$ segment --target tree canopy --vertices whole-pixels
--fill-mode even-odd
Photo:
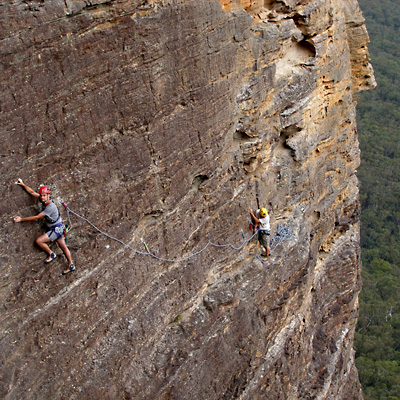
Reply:
[[[378,86],[375,90],[362,93],[359,100],[357,110],[357,119],[362,161],[358,173],[361,184],[361,240],[363,267],[363,287],[360,297],[360,314],[355,340],[356,360],[365,400],[391,400],[400,399],[400,160],[400,92],[398,91],[400,79],[400,2],[396,0],[358,0],[365,18],[371,42],[369,46],[371,60]]]

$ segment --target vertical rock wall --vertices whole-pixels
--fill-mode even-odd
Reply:
[[[1,201],[1,254],[0,397],[7,399],[362,399],[351,346],[357,317],[357,297],[360,289],[359,208],[356,170],[359,164],[354,92],[375,86],[366,48],[368,38],[357,2],[345,0],[213,0],[9,1],[0,6],[1,91],[0,108],[1,175],[5,186]],[[51,187],[56,204],[61,200],[106,233],[130,245],[131,249],[107,238],[83,220],[71,215],[73,227],[68,240],[78,271],[61,277],[66,262],[55,245],[58,259],[45,268],[41,263],[45,255],[33,246],[33,239],[42,231],[38,223],[13,224],[12,215],[28,216],[39,212],[35,203],[14,183],[19,176],[32,188],[43,182]],[[258,257],[260,250],[254,239],[240,248],[207,246],[208,241],[239,247],[248,236],[248,207],[266,206],[271,214],[273,237],[281,224],[291,229],[292,237],[274,248],[269,266]],[[170,263],[134,251],[145,251],[141,238],[158,257],[185,260]]]

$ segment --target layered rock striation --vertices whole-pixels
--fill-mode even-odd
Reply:
[[[6,189],[1,201],[1,253],[0,397],[6,399],[245,399],[362,399],[352,348],[360,287],[359,210],[357,170],[360,161],[355,119],[355,92],[375,86],[366,48],[368,37],[357,2],[352,0],[199,0],[9,1],[0,5],[1,93],[0,104],[1,174]],[[56,245],[53,249],[60,255],[50,266],[42,266],[44,255],[32,243],[42,230],[38,223],[13,224],[12,215],[28,216],[39,212],[35,203],[14,183],[19,176],[32,188],[43,182],[51,186],[55,203],[65,202],[71,209],[129,247],[108,238],[85,221],[70,213],[73,227],[67,239],[78,271],[63,277],[60,273],[67,265]],[[243,244],[243,237],[250,238],[248,207],[268,207],[274,237],[280,225],[290,229],[291,236],[274,247],[269,265],[261,257],[255,239]],[[146,254],[142,240],[157,258]]]

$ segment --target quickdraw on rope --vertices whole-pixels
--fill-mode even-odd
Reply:
[[[237,251],[241,250],[245,244],[251,241],[258,234],[258,230],[250,237],[246,239],[242,231],[243,243],[237,247],[229,243],[225,244],[219,244],[213,243],[207,234],[207,243],[202,249],[185,257],[177,259],[171,259],[160,257],[153,253],[151,253],[145,241],[141,237],[141,241],[145,248],[146,252],[138,250],[125,243],[119,239],[112,236],[101,230],[90,221],[72,210],[61,200],[60,202],[64,207],[66,209],[69,223],[69,232],[72,228],[72,224],[70,218],[70,213],[83,220],[104,236],[119,243],[125,247],[141,255],[150,256],[160,261],[175,263],[185,261],[198,255],[207,249],[208,245],[219,248],[229,247]],[[289,228],[283,227],[279,224],[278,229],[277,236],[270,241],[276,242],[274,249],[283,241],[288,239],[291,234]],[[274,239],[278,238],[278,240]]]

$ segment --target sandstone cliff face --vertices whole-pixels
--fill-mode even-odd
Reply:
[[[1,174],[6,191],[1,200],[1,399],[362,399],[351,346],[357,317],[357,297],[360,289],[359,208],[356,169],[360,162],[355,122],[354,92],[375,86],[366,48],[368,38],[357,2],[336,0],[203,0],[11,1],[1,4]],[[166,262],[138,253],[104,236],[83,220],[71,215],[73,227],[68,240],[78,271],[61,277],[66,264],[57,247],[58,259],[47,267],[42,266],[43,253],[33,246],[34,237],[42,232],[37,223],[13,224],[11,216],[36,214],[36,204],[14,183],[19,176],[33,188],[41,182],[50,185],[56,202],[62,198],[68,206],[107,233],[143,252],[142,237],[153,254],[170,259],[184,258],[202,249],[208,243],[241,245],[244,235],[249,238],[248,207],[267,206],[272,220],[272,237],[280,223],[290,228],[293,237],[273,249],[270,266],[260,261],[254,239],[239,250],[210,246],[196,256],[180,262]]]

